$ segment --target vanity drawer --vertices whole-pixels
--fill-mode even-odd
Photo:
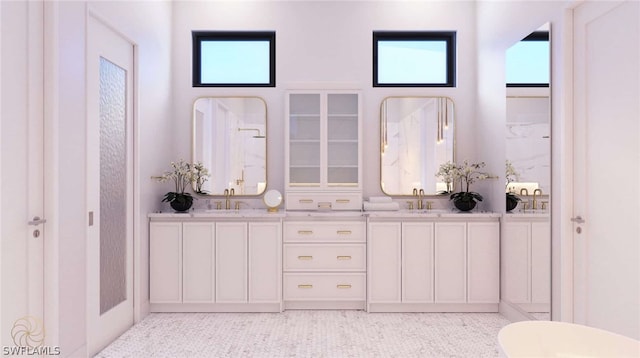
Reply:
[[[342,222],[330,222],[314,221],[312,222],[285,222],[284,226],[284,242],[296,242],[323,241],[352,242],[366,242],[365,231],[365,222],[346,221]]]
[[[362,210],[362,197],[361,193],[333,193],[329,194],[309,193],[300,193],[295,192],[286,194],[286,204],[287,210]]]
[[[365,273],[361,274],[284,274],[284,300],[323,300],[327,299],[334,300],[365,300]]]
[[[284,247],[284,270],[334,270],[338,271],[359,270],[365,271],[366,267],[365,259],[366,255],[365,244],[335,244],[331,245],[317,244],[286,244]]]

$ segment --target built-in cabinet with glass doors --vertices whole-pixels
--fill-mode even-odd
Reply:
[[[360,210],[362,202],[362,186],[361,182],[362,170],[360,102],[360,94],[354,91],[293,91],[288,93],[286,106],[288,122],[286,136],[286,208],[290,210]]]

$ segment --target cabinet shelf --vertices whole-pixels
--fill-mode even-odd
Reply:
[[[320,143],[320,139],[290,139],[289,141],[291,144],[302,143]]]
[[[358,144],[358,140],[356,139],[330,139],[329,138],[328,143],[334,143],[338,144],[342,143],[351,144]],[[296,141],[292,141],[292,143],[294,142]]]
[[[311,164],[292,164],[288,166],[293,169],[296,168],[320,168],[320,166],[316,164],[317,165]]]

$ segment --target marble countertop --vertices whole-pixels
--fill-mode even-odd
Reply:
[[[467,212],[463,212],[456,210],[400,210],[396,211],[370,211],[366,212],[366,216],[373,218],[498,218],[502,215],[498,213],[477,211]]]
[[[308,217],[323,218],[360,218],[364,217],[377,218],[485,218],[500,217],[502,214],[489,212],[462,212],[455,210],[409,210],[387,211],[290,211],[280,210],[276,212],[269,212],[265,209],[242,209],[238,210],[200,210],[190,211],[186,213],[168,212],[159,212],[147,214],[149,218],[154,219],[169,218],[174,219],[187,218],[191,219],[206,218],[254,218],[258,219],[279,218],[304,218]]]
[[[525,212],[510,212],[503,214],[503,218],[508,220],[529,219],[542,219],[550,217],[550,212],[547,210],[529,210]]]
[[[242,209],[238,210],[200,210],[190,211],[186,213],[168,212],[163,212],[151,213],[147,216],[150,218],[282,218],[286,216],[285,212],[282,210],[275,212],[268,212],[267,209]]]

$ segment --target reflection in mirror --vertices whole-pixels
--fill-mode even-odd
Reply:
[[[549,196],[551,192],[550,161],[550,144],[551,126],[550,95],[549,72],[549,26],[547,23],[515,46],[521,49],[523,41],[539,41],[535,46],[523,46],[542,52],[537,64],[519,61],[509,55],[513,47],[507,51],[507,68],[511,71],[528,72],[527,83],[507,88],[507,109],[505,135],[507,162],[511,163],[516,175],[513,182],[508,183],[506,190],[518,196],[521,200],[516,208],[505,217],[503,235],[501,244],[502,278],[501,299],[521,311],[530,319],[551,320],[551,239],[549,215]],[[546,71],[540,71],[530,68],[538,65]],[[530,77],[534,73],[538,73],[539,77]]]
[[[519,194],[522,188],[526,189],[529,194],[533,194],[533,190],[540,189],[546,196],[550,191],[550,103],[547,89],[532,88],[529,92],[524,88],[518,88],[518,95],[508,95],[507,101],[506,148],[507,158],[511,163],[516,174],[516,181],[509,183],[507,190]]]
[[[197,99],[194,104],[193,113],[193,153],[192,158],[194,162],[201,162],[211,171],[211,177],[203,184],[203,190],[210,195],[223,195],[226,189],[234,189],[235,194],[249,196],[261,195],[266,187],[266,103],[259,97],[209,97]]]
[[[435,175],[440,165],[449,161],[454,161],[455,132],[454,127],[454,104],[452,100],[446,97],[388,97],[381,103],[381,138],[381,187],[383,192],[388,195],[412,195],[415,189],[424,189],[425,195],[432,195],[446,190],[446,184],[440,181]]]

